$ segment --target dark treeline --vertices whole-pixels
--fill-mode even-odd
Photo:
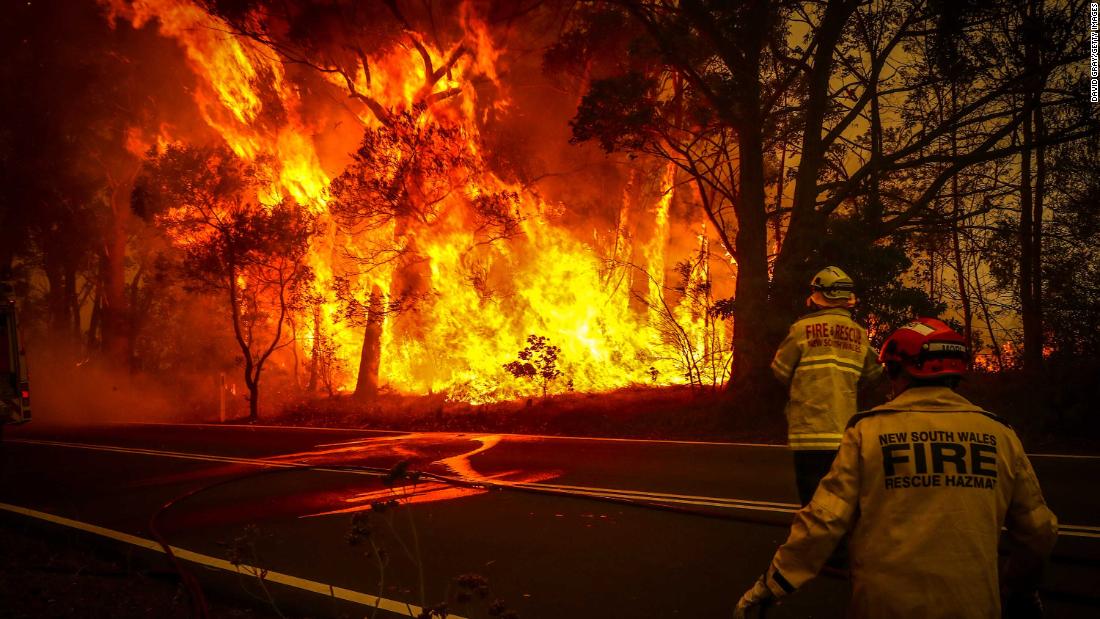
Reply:
[[[1087,4],[1032,1],[991,3],[890,1],[610,3],[579,8],[551,57],[561,70],[586,72],[587,90],[572,127],[577,141],[597,140],[607,150],[645,153],[672,161],[698,189],[702,204],[738,265],[734,339],[740,377],[756,381],[777,338],[801,304],[806,280],[821,264],[838,263],[851,270],[863,286],[864,310],[872,323],[895,324],[904,315],[950,311],[978,349],[988,344],[1001,364],[1005,337],[1022,346],[1019,363],[1038,367],[1048,345],[1073,356],[1089,348],[1056,332],[1063,324],[1044,318],[1044,279],[1078,275],[1048,269],[1076,244],[1059,243],[1060,221],[1087,215],[1089,174],[1074,176],[1095,150],[1095,111],[1087,106],[1080,21]],[[1051,281],[1050,288],[1081,291],[1070,307],[1096,306],[1088,286],[1078,279],[1073,285]],[[987,341],[976,340],[981,324]]]
[[[508,50],[537,40],[543,75],[575,102],[570,125],[575,149],[600,147],[613,159],[674,166],[675,177],[736,265],[736,290],[716,305],[733,315],[734,391],[767,383],[766,369],[777,341],[803,306],[809,276],[825,264],[838,264],[858,281],[861,317],[878,337],[916,314],[944,316],[969,337],[981,369],[993,372],[1061,372],[1067,366],[1095,369],[1100,361],[1100,186],[1097,105],[1088,103],[1087,2],[1080,0],[945,1],[913,0],[562,2],[492,3],[482,8]],[[302,263],[310,236],[323,233],[293,204],[264,210],[240,196],[256,174],[226,151],[187,98],[189,71],[177,46],[151,29],[109,23],[103,8],[91,1],[4,7],[0,147],[0,273],[15,285],[29,340],[55,351],[58,359],[206,390],[217,372],[243,373],[250,414],[258,415],[261,374],[270,355],[293,355],[275,371],[280,389],[313,390],[331,382],[331,343],[318,335],[309,350],[286,346],[315,315],[306,284],[314,274]],[[304,74],[353,76],[376,46],[399,44],[425,22],[422,3],[383,3],[365,15],[352,2],[236,0],[197,3]],[[367,168],[383,159],[366,146],[333,187],[336,203],[358,225],[408,210],[389,188],[424,178],[416,169],[404,180]],[[391,110],[353,88],[348,105],[361,105],[383,123],[362,144],[384,141],[401,123],[452,96],[436,87],[450,66],[425,71],[424,97],[408,110]],[[344,291],[366,342],[358,383],[371,394],[377,390],[378,317],[389,309],[371,289]],[[491,242],[505,242],[516,233],[505,194],[485,204]],[[154,148],[165,125],[188,137],[188,147]],[[523,179],[520,163],[500,156],[501,176]],[[418,133],[400,143],[404,149],[427,148]],[[197,239],[185,252],[170,242],[182,234]],[[446,14],[446,2],[426,14]]]

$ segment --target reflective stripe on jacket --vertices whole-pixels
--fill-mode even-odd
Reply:
[[[1034,471],[1013,429],[944,386],[911,388],[884,405],[853,418],[829,473],[822,481],[811,502],[797,514],[788,539],[777,552],[768,571],[767,584],[777,595],[791,592],[817,574],[844,533],[850,531],[852,598],[848,615],[854,617],[999,619],[998,545],[1003,525],[1013,545],[1006,574],[1034,588],[1037,568],[1049,554],[1057,537],[1057,519],[1045,504]]]
[[[775,355],[771,368],[777,378],[789,386],[789,399],[785,411],[787,417],[790,448],[797,450],[830,450],[839,447],[846,423],[857,410],[856,392],[859,379],[875,379],[882,375],[882,367],[877,361],[877,353],[869,344],[866,331],[853,320],[848,310],[840,308],[829,308],[807,314],[794,323]]]

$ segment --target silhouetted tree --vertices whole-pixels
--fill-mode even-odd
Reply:
[[[550,383],[562,376],[562,372],[557,365],[558,356],[561,351],[560,347],[551,344],[547,337],[532,334],[527,337],[527,346],[518,352],[518,359],[503,365],[504,369],[517,378],[535,380],[541,387],[542,397],[546,396]]]
[[[261,376],[266,362],[275,350],[284,344],[283,331],[291,298],[312,279],[312,271],[304,262],[315,222],[306,209],[287,201],[271,206],[260,204],[255,197],[260,182],[254,169],[242,163],[226,147],[171,147],[151,154],[139,178],[135,198],[135,210],[156,220],[183,251],[184,274],[199,288],[224,294],[233,333],[242,355],[245,384],[249,390],[249,416],[252,421],[258,418]]]

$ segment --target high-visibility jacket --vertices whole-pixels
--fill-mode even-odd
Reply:
[[[1057,520],[1044,502],[1036,476],[1016,434],[1009,426],[946,387],[920,387],[907,390],[886,404],[853,417],[831,469],[808,505],[797,513],[789,537],[776,554],[764,581],[776,596],[788,593],[816,575],[844,533],[849,531],[852,593],[849,617],[996,619],[1001,617],[998,576],[998,544],[1003,525],[1013,548],[1004,577],[1011,587],[1034,588],[1040,567],[1057,539]]]
[[[847,422],[857,411],[857,387],[860,379],[874,380],[881,376],[882,368],[877,359],[877,353],[869,344],[866,331],[852,319],[849,310],[840,308],[827,308],[807,314],[794,323],[776,353],[771,368],[776,377],[789,387],[789,398],[785,411],[788,423],[789,446],[795,450],[834,450],[839,446]]]

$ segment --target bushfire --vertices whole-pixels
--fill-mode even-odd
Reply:
[[[462,35],[447,45],[410,31],[395,43],[364,54],[355,72],[315,70],[309,83],[297,73],[309,73],[189,0],[108,0],[110,19],[154,28],[180,45],[197,82],[192,95],[203,120],[241,161],[260,170],[255,200],[269,208],[288,203],[316,218],[317,230],[304,257],[313,276],[287,330],[295,353],[310,361],[338,391],[390,389],[402,393],[443,393],[453,400],[480,403],[540,393],[548,386],[508,368],[535,335],[557,349],[541,376],[553,391],[603,391],[636,384],[720,383],[729,373],[729,319],[713,311],[711,264],[730,260],[710,254],[704,221],[673,222],[669,212],[679,188],[673,167],[657,168],[657,186],[641,188],[641,182],[602,198],[619,219],[609,230],[563,218],[565,205],[495,171],[482,138],[486,116],[509,107],[508,85],[499,76],[502,53],[491,28],[468,6],[458,12]],[[189,141],[167,126],[159,136],[144,136],[133,148],[144,151]],[[670,240],[679,225],[696,239],[688,255],[672,255]],[[338,158],[322,154],[334,144],[359,144]],[[333,123],[333,108],[353,116],[359,123]],[[194,239],[180,234],[172,240],[181,247]],[[253,284],[242,276],[240,289]]]

